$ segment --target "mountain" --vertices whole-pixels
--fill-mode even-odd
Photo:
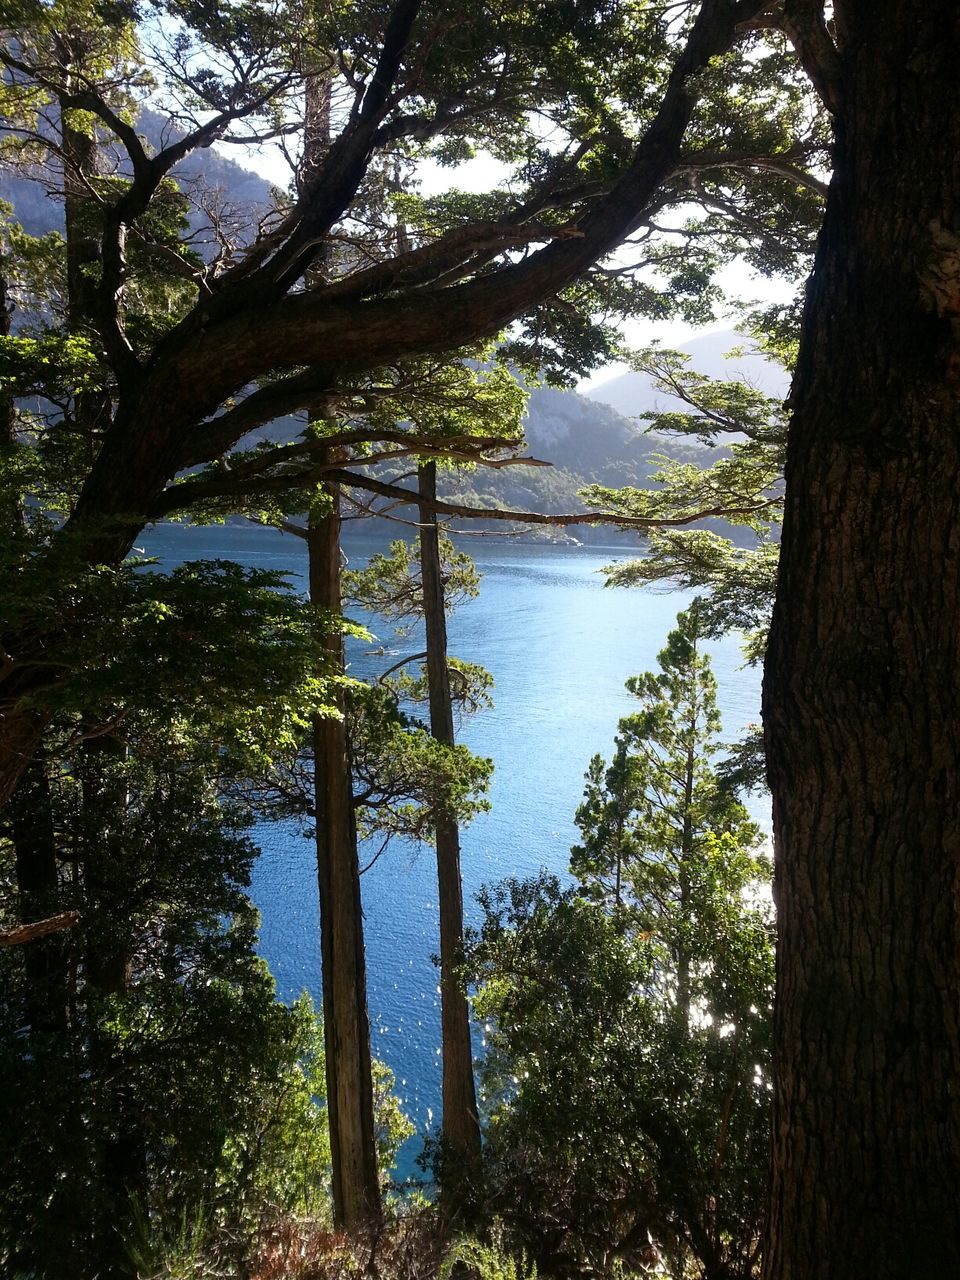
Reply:
[[[741,335],[732,329],[686,340],[676,348],[691,355],[690,367],[697,372],[713,378],[746,381],[768,395],[786,397],[789,386],[789,377],[781,365],[767,359]],[[629,418],[653,409],[679,407],[675,398],[658,391],[648,376],[641,373],[627,372],[599,384],[588,392],[589,397],[610,407]],[[728,358],[728,353],[736,348],[740,350],[736,356]]]
[[[242,166],[214,147],[196,150],[173,168],[172,175],[186,188],[199,184],[207,191],[219,190],[231,205],[241,209],[266,211],[271,205],[271,185],[257,174]],[[17,219],[29,234],[36,236],[63,229],[63,205],[56,193],[45,191],[41,183],[29,177],[20,177],[13,171],[0,171],[0,198],[13,206]],[[155,151],[172,140],[170,123],[156,112],[144,108],[139,117],[139,131]],[[190,220],[195,227],[207,222],[201,214]]]
[[[649,432],[641,415],[647,411],[686,407],[678,399],[659,390],[647,375],[631,372],[604,381],[586,394],[542,388],[532,390],[525,424],[530,455],[552,462],[551,468],[516,468],[487,473],[479,471],[448,480],[445,495],[471,504],[555,512],[585,510],[577,492],[588,483],[647,488],[656,465],[654,456],[661,453],[706,465],[722,456],[720,449],[707,449],[696,441]],[[691,356],[690,368],[709,377],[745,380],[772,396],[786,396],[789,379],[782,367],[767,360],[735,331],[729,330],[691,339],[677,347]],[[613,529],[577,527],[576,538],[587,541],[636,541],[636,534],[617,534]],[[750,540],[745,531],[716,524],[738,541]],[[736,357],[725,358],[733,348],[743,348]],[[558,536],[550,530],[541,536]]]
[[[478,470],[450,475],[441,486],[444,496],[473,505],[494,506],[559,513],[585,510],[577,491],[592,482],[614,485],[646,485],[654,465],[651,456],[662,443],[647,436],[633,423],[610,407],[574,392],[538,387],[531,392],[525,424],[528,451],[532,457],[551,463],[548,467],[519,466],[493,471]],[[593,530],[578,526],[576,538],[594,541],[608,541],[617,534],[609,528]],[[540,531],[541,536],[561,536],[555,531]]]

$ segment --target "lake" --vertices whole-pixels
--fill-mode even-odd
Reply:
[[[464,897],[468,919],[478,916],[474,896],[479,886],[510,876],[535,874],[543,867],[562,875],[577,834],[572,818],[582,795],[584,773],[593,753],[609,754],[619,718],[635,705],[623,685],[628,676],[656,667],[656,657],[688,593],[605,588],[600,567],[630,554],[623,549],[522,543],[510,538],[483,536],[461,540],[483,573],[480,596],[453,613],[448,626],[450,653],[485,666],[493,673],[495,707],[464,722],[459,738],[473,750],[495,760],[490,810],[462,833]],[[369,1008],[375,1053],[392,1067],[405,1110],[421,1131],[438,1122],[440,1097],[439,998],[433,956],[439,948],[434,853],[396,843],[363,877]],[[261,949],[275,976],[281,998],[292,999],[305,989],[320,1003],[317,889],[313,845],[292,823],[259,828],[262,855],[255,866],[252,895],[262,914]],[[167,565],[201,556],[231,558],[251,566],[305,572],[305,552],[299,540],[266,530],[215,528],[198,531],[159,528],[150,535],[145,547]],[[745,667],[735,639],[709,645],[718,682],[725,741],[738,737],[744,726],[759,719],[760,671]],[[350,644],[351,675],[369,676],[423,645],[416,634],[396,641],[388,625],[368,620],[378,638],[374,645]],[[360,567],[384,541],[356,535],[345,544],[351,567]],[[419,1142],[413,1139],[402,1154],[398,1172],[411,1174]],[[756,818],[769,827],[768,806],[755,798],[749,804]]]

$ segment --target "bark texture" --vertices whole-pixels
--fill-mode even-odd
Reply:
[[[481,1143],[473,1068],[469,1009],[462,975],[463,953],[463,914],[459,832],[455,816],[439,811],[435,825],[439,899],[443,1137],[454,1166],[445,1191],[450,1207],[459,1208],[472,1171],[479,1163]],[[436,740],[452,746],[455,742],[451,691],[447,658],[446,614],[436,511],[425,505],[420,508],[421,573],[425,623],[431,734]],[[436,501],[436,463],[431,461],[419,466],[419,491],[427,500]]]
[[[313,724],[316,841],[319,889],[327,1098],[331,1144],[335,1225],[348,1229],[371,1222],[381,1214],[374,1128],[372,1077],[359,868],[348,737],[345,720],[317,716]],[[333,489],[331,514],[312,518],[307,535],[311,603],[336,616],[341,613],[340,522],[338,496]],[[343,638],[335,632],[326,641],[335,665],[343,671]]]
[[[960,117],[956,102],[960,15],[952,0],[848,0],[835,6],[840,42],[835,175],[806,307],[789,448],[781,578],[765,678],[764,705],[777,851],[776,887],[780,919],[772,1205],[764,1273],[766,1280],[937,1280],[960,1274],[960,929],[958,925],[960,726]]]

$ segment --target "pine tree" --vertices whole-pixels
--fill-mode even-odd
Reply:
[[[593,758],[577,820],[583,838],[570,859],[579,887],[563,891],[555,880],[507,885],[485,895],[486,922],[472,956],[491,1049],[482,1073],[495,1102],[488,1144],[496,1207],[508,1211],[547,1265],[574,1273],[585,1264],[610,1275],[617,1258],[629,1269],[659,1260],[673,1280],[698,1272],[715,1280],[755,1276],[765,1206],[773,959],[769,901],[761,891],[769,873],[756,826],[710,764],[719,749],[715,681],[702,646],[702,607],[696,603],[680,616],[659,657],[659,669],[628,682],[642,709],[621,721],[612,763]]]

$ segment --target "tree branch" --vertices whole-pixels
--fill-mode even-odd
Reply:
[[[835,115],[839,112],[841,104],[841,70],[839,54],[826,25],[823,0],[785,0],[782,28],[793,46],[802,65],[815,89],[828,111]]]
[[[691,152],[681,157],[675,173],[701,172],[713,169],[758,170],[778,175],[823,197],[827,194],[828,184],[792,162],[788,157],[774,155],[739,155],[735,153],[713,152]]]
[[[510,448],[515,442],[498,438],[458,437],[428,438],[401,431],[386,431],[370,429],[342,433],[301,442],[266,452],[211,477],[184,481],[170,486],[162,492],[149,517],[154,520],[200,502],[219,497],[247,497],[293,490],[317,483],[342,466],[344,461],[329,461],[330,448],[376,440],[395,440],[405,447],[366,456],[356,460],[356,465],[368,466],[409,457],[435,457],[501,469],[510,466],[549,467],[549,462],[531,457],[489,458],[482,455],[485,448]],[[305,459],[308,465],[299,470],[286,467],[289,462]],[[287,468],[269,475],[264,473],[281,466]]]
[[[312,363],[320,352],[327,368],[335,362],[346,372],[358,371],[410,356],[449,350],[453,341],[459,346],[494,334],[518,315],[560,290],[635,230],[655,192],[676,168],[680,145],[697,97],[691,82],[710,60],[730,44],[739,18],[762,7],[757,0],[735,5],[728,0],[707,0],[672,72],[661,106],[638,146],[632,162],[611,191],[580,219],[575,232],[554,240],[525,259],[451,288],[424,291],[413,296],[344,303],[325,288],[291,296],[266,305],[239,305],[236,295],[226,307],[226,293],[219,293],[203,329],[188,320],[167,341],[183,346],[176,358],[199,376],[203,392],[219,403],[239,385],[250,383],[269,370]],[[200,303],[196,316],[205,317],[210,303]]]
[[[257,427],[305,410],[313,410],[320,413],[334,401],[332,373],[324,369],[313,368],[305,372],[265,386],[253,392],[238,404],[219,416],[201,423],[184,443],[178,457],[177,470],[183,470],[207,462],[227,452],[246,434]]]
[[[0,932],[0,949],[20,945],[67,929],[73,926],[79,921],[80,916],[78,911],[68,911],[38,921],[22,924]]]
[[[417,492],[345,470],[330,470],[325,473],[325,480],[348,487],[356,487],[404,503],[424,505],[440,514],[462,518],[564,527],[584,524],[615,525],[626,528],[638,528],[642,529],[688,525],[704,518],[725,515],[727,511],[717,508],[690,514],[684,517],[666,519],[626,516],[600,512],[570,513],[562,514],[478,508],[439,499],[424,499]]]
[[[293,211],[295,228],[270,259],[252,276],[236,281],[243,298],[282,297],[292,285],[304,276],[315,258],[322,239],[344,212],[360,186],[375,148],[377,131],[391,104],[390,95],[423,0],[396,0],[387,23],[377,67],[363,96],[359,111],[328,149],[322,164]],[[237,301],[225,276],[225,284],[212,315],[235,307]]]
[[[116,417],[68,524],[71,534],[91,516],[102,525],[105,513],[148,512],[188,446],[189,426],[243,388],[276,371],[321,363],[343,378],[413,356],[449,351],[497,333],[503,326],[563,288],[636,229],[644,210],[676,166],[684,134],[698,98],[697,75],[734,41],[738,23],[758,13],[761,0],[705,0],[674,66],[657,112],[636,149],[633,160],[611,191],[578,220],[579,235],[556,240],[526,257],[456,286],[370,301],[342,303],[317,290],[265,302],[263,292],[229,289],[199,302],[193,313],[163,340],[137,393],[121,398]],[[343,134],[329,151],[323,177],[332,179],[312,207],[311,235],[316,233],[331,210],[336,217],[365,171],[368,141]],[[127,515],[114,534],[96,539],[98,555],[127,542],[133,518]],[[416,0],[397,0],[411,25]],[[328,163],[339,145],[344,153],[333,170]],[[136,493],[120,477],[137,477]],[[287,244],[303,247],[295,234]]]

